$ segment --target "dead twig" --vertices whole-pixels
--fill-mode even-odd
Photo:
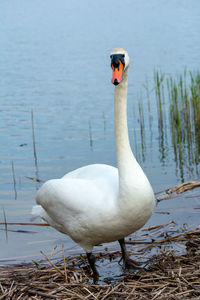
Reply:
[[[174,193],[179,194],[180,194],[187,191],[191,190],[195,188],[200,187],[200,182],[196,181],[191,181],[189,182],[185,182],[181,184],[171,188],[166,189],[166,190],[155,193],[157,197],[157,201],[159,202],[160,201],[169,199],[173,197],[174,197]],[[163,194],[165,195],[161,195],[162,194]],[[159,197],[160,194],[161,196]]]
[[[0,222],[0,225],[6,225],[4,226],[11,225],[15,225],[30,226],[51,226],[47,223],[33,223],[17,222],[7,222],[4,217],[5,222]]]

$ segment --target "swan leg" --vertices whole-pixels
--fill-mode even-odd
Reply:
[[[129,257],[126,249],[125,242],[124,238],[121,239],[117,241],[119,242],[121,248],[123,263],[124,261],[124,267],[127,269],[135,269],[139,268],[140,264],[140,263],[135,261]]]
[[[99,274],[96,267],[95,262],[95,256],[91,253],[87,253],[86,252],[88,261],[93,273],[94,283],[98,283],[97,282],[99,278]]]

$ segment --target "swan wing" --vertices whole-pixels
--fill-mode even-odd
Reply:
[[[72,171],[63,176],[62,178],[75,178],[93,180],[95,179],[96,180],[103,178],[105,178],[105,180],[109,180],[109,182],[116,179],[117,176],[118,178],[118,169],[112,166],[104,164],[92,164],[90,165],[84,166],[75,170]]]
[[[38,192],[37,191],[36,200],[37,204],[42,206],[43,209],[50,218],[42,217],[48,221],[52,220],[61,226],[59,231],[69,234],[75,227],[79,228],[88,224],[95,224],[96,221],[106,215],[115,211],[118,198],[118,172],[116,168],[104,165],[90,165],[76,170],[64,176],[60,179],[55,179],[45,182]],[[54,227],[58,227],[54,226],[52,222],[49,223]],[[81,226],[77,226],[78,222]]]

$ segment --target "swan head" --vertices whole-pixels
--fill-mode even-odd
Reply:
[[[111,67],[113,71],[112,76],[111,82],[115,85],[118,85],[122,81],[127,70],[129,66],[130,60],[128,54],[128,53],[125,49],[121,48],[115,48],[111,53],[110,57],[111,59]]]

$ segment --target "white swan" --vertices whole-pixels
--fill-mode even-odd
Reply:
[[[94,277],[98,279],[98,274],[95,264],[95,259],[92,254],[92,250],[95,245],[106,242],[119,241],[122,252],[122,257],[127,267],[130,265],[130,260],[127,255],[124,242],[124,238],[137,230],[143,226],[151,216],[154,206],[155,198],[150,183],[135,158],[131,150],[129,142],[127,123],[126,103],[127,93],[127,81],[129,62],[129,57],[127,51],[121,48],[117,48],[112,51],[111,56],[111,66],[113,70],[112,82],[115,86],[114,103],[116,152],[118,168],[102,164],[95,164],[82,167],[67,174],[60,179],[52,179],[43,184],[37,193],[36,198],[37,205],[33,207],[32,214],[40,217],[47,221],[54,228],[63,233],[68,235],[86,251],[89,263],[93,271]]]

